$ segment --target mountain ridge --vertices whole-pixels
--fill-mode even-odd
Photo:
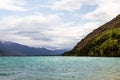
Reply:
[[[116,27],[115,26],[112,25],[116,24],[112,22],[114,21],[117,22],[119,22],[119,25],[120,25],[120,14],[117,16],[109,22],[103,25],[96,29],[85,37],[85,38],[80,41],[77,45],[82,45],[80,46],[84,45],[82,44],[85,39],[89,37],[94,35],[95,36],[100,35],[98,34],[107,30],[109,30],[115,28]],[[73,47],[76,48],[78,46]],[[116,26],[117,27],[120,27],[120,26],[118,26]],[[117,23],[116,25],[118,25]],[[104,27],[105,26],[107,27]],[[118,21],[118,20],[119,20],[119,21]]]
[[[94,30],[83,39],[79,42],[77,44],[72,50],[63,54],[63,55],[74,56],[79,54],[83,54],[80,56],[88,56],[86,55],[85,55],[82,53],[79,52],[82,51],[83,48],[87,46],[91,41],[92,43],[92,39],[93,40],[98,36],[99,36],[103,33],[110,30],[117,28],[120,28],[120,14],[113,19],[105,24]]]
[[[8,41],[0,41],[0,56],[55,56],[60,55],[66,51],[65,49],[58,50],[52,51],[54,50],[49,50],[45,48],[39,48],[31,47],[24,45],[12,42]]]

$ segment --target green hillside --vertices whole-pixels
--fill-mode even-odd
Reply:
[[[69,52],[67,52],[63,55],[69,55],[73,56],[71,55],[78,56],[120,56],[120,28],[116,28],[116,29],[109,30],[100,34],[99,36],[95,37],[89,41],[89,43],[80,50],[73,50]],[[74,53],[76,54],[73,54]]]
[[[72,50],[63,54],[65,56],[104,56],[108,57],[106,56],[115,57],[113,56],[119,57],[120,55],[120,14],[114,18],[110,21],[106,23],[98,28],[94,30],[90,33],[84,38],[79,42],[76,45]]]

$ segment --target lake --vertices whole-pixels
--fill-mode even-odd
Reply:
[[[120,80],[120,58],[115,58],[93,57],[0,57],[0,80]]]

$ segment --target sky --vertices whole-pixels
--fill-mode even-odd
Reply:
[[[89,33],[100,26],[109,21],[120,13],[120,0],[0,0],[0,40],[10,41],[30,46],[35,47],[43,47],[55,49],[71,49],[82,39]]]

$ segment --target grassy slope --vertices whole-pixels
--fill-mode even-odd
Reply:
[[[109,30],[100,34],[99,36],[95,37],[94,36],[92,40],[91,38],[91,41],[85,46],[80,50],[73,50],[69,52],[67,52],[64,54],[62,55],[70,56],[68,55],[73,56],[120,56],[120,28],[116,28],[116,29]]]

